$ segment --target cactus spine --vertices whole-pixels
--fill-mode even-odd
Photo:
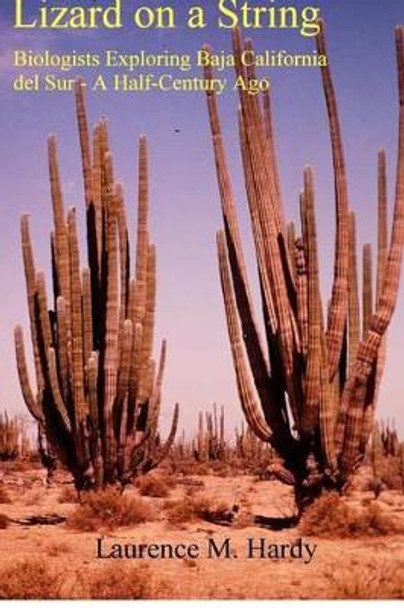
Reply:
[[[51,238],[54,310],[50,310],[44,273],[36,269],[31,241],[28,215],[21,218],[21,233],[37,390],[31,388],[27,367],[22,326],[15,328],[15,347],[20,382],[26,405],[58,456],[74,475],[76,486],[80,489],[116,482],[127,483],[133,476],[155,467],[166,454],[174,439],[178,421],[178,404],[175,409],[170,433],[166,443],[160,444],[158,425],[167,343],[162,344],[158,368],[152,358],[156,291],[156,250],[150,239],[148,224],[149,201],[147,144],[144,135],[139,140],[139,187],[135,271],[132,277],[128,229],[123,189],[114,176],[113,158],[109,147],[107,123],[103,119],[95,125],[91,144],[84,97],[84,83],[79,80],[76,84],[76,105],[81,151],[86,213],[88,267],[81,267],[76,209],[72,208],[65,213],[55,136],[50,136],[48,144],[49,170],[54,226]]]
[[[257,97],[240,90],[239,126],[242,161],[260,282],[267,345],[259,334],[244,259],[234,199],[220,124],[217,100],[214,92],[208,92],[207,100],[224,225],[217,238],[220,275],[231,347],[241,405],[250,428],[262,440],[271,444],[282,459],[287,470],[294,476],[297,502],[301,507],[320,493],[324,487],[344,488],[363,456],[373,425],[373,414],[383,368],[385,335],[396,304],[404,240],[404,27],[396,30],[399,85],[399,144],[396,193],[391,240],[387,243],[387,218],[386,163],[384,151],[378,151],[379,222],[376,297],[373,301],[370,245],[364,248],[363,334],[360,325],[356,251],[355,217],[349,206],[347,180],[340,122],[332,77],[328,64],[320,69],[328,114],[335,186],[336,231],[333,286],[326,323],[320,294],[316,229],[314,171],[306,167],[300,201],[301,233],[284,221],[269,97],[265,95],[263,107]],[[239,30],[234,30],[233,43],[237,75],[248,81],[256,76],[252,67],[244,68],[241,57],[243,50],[252,47],[250,42],[243,43]],[[326,55],[324,28],[323,23],[317,38],[317,51]],[[212,79],[212,70],[208,67],[204,76]]]

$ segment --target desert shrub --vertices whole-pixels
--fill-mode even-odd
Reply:
[[[373,502],[363,507],[355,508],[351,506],[336,493],[327,493],[322,496],[311,505],[304,514],[300,526],[303,534],[327,538],[340,538],[387,535],[396,531],[394,524],[390,521],[377,504]]]
[[[23,473],[29,471],[32,467],[28,461],[24,460],[14,460],[6,463],[5,462],[5,467],[8,473]]]
[[[385,457],[382,469],[382,481],[383,485],[388,489],[397,490],[401,490],[403,486],[400,467],[400,461],[399,457],[388,456]]]
[[[48,555],[52,557],[57,557],[64,554],[69,553],[71,550],[70,546],[66,543],[57,542],[59,543],[54,542],[54,543],[49,544],[46,549]]]
[[[59,494],[57,499],[59,503],[77,503],[79,499],[78,498],[78,494],[76,490],[72,486],[66,485],[61,490]]]
[[[404,563],[398,564],[379,564],[370,563],[368,564],[363,564],[358,567],[353,564],[346,568],[342,569],[333,569],[326,573],[327,581],[327,597],[330,599],[352,599],[359,600],[370,599],[374,600],[389,599],[402,599],[404,595],[404,585],[402,575]]]
[[[88,591],[90,599],[97,599],[101,600],[112,599],[120,600],[131,599],[146,599],[154,597],[154,582],[147,566],[129,567],[123,567],[120,565],[112,564],[101,569],[96,575],[92,575],[88,584]]]
[[[9,518],[7,515],[3,514],[0,513],[0,529],[6,529],[8,526],[10,522]]]
[[[82,531],[95,531],[104,527],[110,530],[119,527],[138,524],[153,519],[153,513],[150,507],[141,499],[123,494],[112,488],[108,488],[104,490],[89,492],[84,496],[81,504],[76,507],[69,517],[67,522],[68,526],[74,529]]]
[[[179,524],[188,523],[202,518],[203,514],[209,507],[209,502],[206,497],[194,496],[188,500],[168,501],[165,504],[166,517],[168,522],[172,524]]]
[[[9,495],[4,487],[0,486],[0,504],[7,504],[11,503],[11,499],[10,499]]]
[[[172,477],[168,476],[163,476],[159,474],[151,474],[139,478],[136,485],[139,489],[141,495],[145,496],[156,497],[167,497],[171,489],[176,486],[175,481]]]
[[[61,585],[61,574],[53,571],[45,562],[36,560],[25,560],[12,565],[5,568],[0,571],[0,599],[57,599],[61,597],[60,591]]]
[[[189,498],[189,500],[167,501],[165,505],[166,517],[168,522],[175,525],[189,523],[198,520],[213,521],[215,514],[230,511],[228,505],[222,502],[220,503],[216,503],[205,496],[194,496]]]
[[[188,476],[189,475],[198,475],[203,476],[212,474],[212,470],[211,466],[204,462],[199,462],[192,460],[185,460],[176,462],[174,461],[171,462],[171,468],[172,474]]]

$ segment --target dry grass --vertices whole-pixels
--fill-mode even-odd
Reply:
[[[382,474],[382,482],[384,486],[388,489],[397,490],[403,490],[403,480],[401,474],[400,461],[399,457],[387,456],[384,460]]]
[[[354,564],[341,570],[332,569],[326,574],[328,591],[326,596],[330,599],[347,599],[362,600],[369,599],[373,600],[392,599],[402,599],[404,596],[404,588],[403,571],[404,563],[388,564],[385,563],[381,564],[368,563],[370,564],[360,564],[359,567]]]
[[[92,575],[87,585],[88,593],[88,597],[92,599],[107,600],[107,599],[126,600],[155,599],[158,595],[158,589],[152,576],[147,566],[138,566],[134,567],[112,564],[105,567],[95,575]]]
[[[8,526],[10,522],[9,518],[7,515],[3,514],[0,513],[0,530],[2,529],[6,529]]]
[[[388,535],[397,531],[392,521],[388,519],[379,506],[374,502],[364,507],[355,508],[351,506],[343,499],[335,493],[328,493],[319,498],[315,503],[308,508],[304,515],[300,524],[300,529],[303,534],[316,536],[324,538],[345,538]]]
[[[11,500],[8,493],[4,487],[0,486],[0,504],[7,504],[11,503]]]
[[[52,557],[58,557],[67,553],[71,553],[71,549],[68,544],[63,542],[59,543],[53,542],[55,543],[52,543],[46,547],[47,554]]]
[[[9,461],[2,463],[2,467],[6,473],[24,473],[28,471],[33,468],[39,468],[34,465],[26,460],[17,460]]]
[[[191,496],[188,500],[168,501],[165,504],[166,517],[168,522],[173,525],[180,525],[193,522],[199,520],[203,520],[212,522],[214,519],[214,514],[230,510],[227,504],[215,502],[203,495],[201,496]]]
[[[55,574],[51,568],[43,561],[37,560],[25,560],[14,564],[0,571],[0,599],[61,599],[61,573]]]
[[[139,498],[127,496],[112,488],[94,492],[90,492],[84,496],[82,504],[78,505],[71,514],[68,519],[67,525],[73,529],[83,531],[96,531],[102,528],[106,528],[112,530],[118,527],[133,525],[149,521],[154,519],[154,513],[149,505]]]
[[[44,500],[45,496],[43,489],[39,490],[40,489],[33,489],[25,493],[23,501],[25,505],[30,506],[36,506],[38,505]]]
[[[160,474],[150,474],[138,479],[136,484],[139,489],[140,494],[144,496],[157,497],[163,498],[167,497],[171,489],[175,487],[176,483],[172,476],[164,476]]]
[[[78,494],[74,487],[67,485],[61,489],[61,490],[58,496],[58,502],[63,504],[64,503],[78,503],[79,499]]]
[[[193,460],[178,461],[180,462],[170,461],[171,468],[172,474],[178,475],[189,476],[194,475],[203,476],[212,474],[212,469],[208,463],[204,462],[197,462]]]

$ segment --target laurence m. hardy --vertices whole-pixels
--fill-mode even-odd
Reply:
[[[129,543],[115,542],[109,539],[97,538],[96,558],[101,559],[125,559],[148,560],[164,559],[173,560],[206,558],[211,559],[235,559],[239,558],[271,560],[296,560],[308,564],[313,560],[318,545],[305,542],[302,538],[286,543],[272,543],[264,537],[248,537],[241,545],[235,546],[230,538],[216,538],[210,537],[200,542],[176,543]]]

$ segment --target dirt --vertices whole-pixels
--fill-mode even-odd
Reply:
[[[258,481],[248,476],[222,478],[213,476],[179,478],[176,487],[170,491],[168,501],[189,501],[191,495],[202,495],[214,504],[222,503],[231,510],[234,506],[235,520],[230,526],[199,520],[174,526],[167,519],[165,506],[167,498],[144,498],[158,514],[157,519],[134,527],[86,532],[71,530],[66,522],[53,525],[22,525],[29,517],[56,515],[66,519],[78,505],[58,502],[64,487],[74,488],[68,474],[59,473],[51,488],[46,486],[44,473],[38,469],[29,470],[0,472],[0,485],[6,489],[11,503],[0,504],[0,513],[8,516],[12,521],[6,529],[0,531],[0,582],[5,568],[24,560],[43,560],[62,577],[62,596],[70,598],[89,596],[87,583],[114,565],[127,574],[136,576],[140,565],[147,565],[147,577],[154,581],[152,597],[167,598],[251,598],[258,599],[287,598],[294,599],[352,597],[388,595],[392,586],[404,597],[404,534],[395,533],[388,536],[340,539],[327,539],[303,536],[298,527],[279,531],[272,531],[253,522],[255,517],[287,517],[295,514],[292,488],[275,481]],[[124,545],[160,545],[154,552],[160,551],[162,544],[192,553],[185,558],[159,558],[115,559],[107,557],[112,552],[124,551]],[[404,525],[404,495],[397,491],[384,491],[377,501],[384,513],[394,522]],[[355,489],[350,497],[351,503],[360,505],[373,500],[371,492]],[[130,494],[139,493],[134,487],[126,491]],[[223,552],[215,556],[215,548]]]

